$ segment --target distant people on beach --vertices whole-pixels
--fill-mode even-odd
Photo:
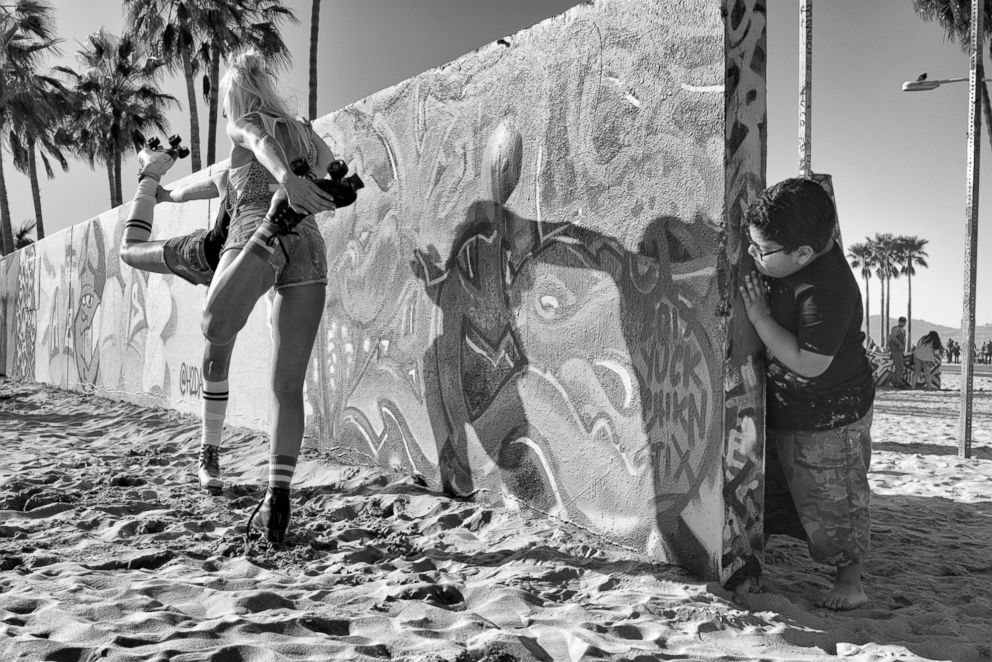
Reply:
[[[960,346],[958,342],[952,338],[947,341],[946,351],[949,363],[960,363]]]
[[[786,534],[806,541],[812,559],[837,568],[833,586],[816,604],[834,610],[853,609],[869,601],[862,584],[862,565],[869,550],[869,487],[867,474],[871,453],[871,428],[875,386],[864,344],[862,301],[859,286],[843,253],[833,239],[835,209],[831,198],[819,184],[807,179],[788,179],[765,190],[747,208],[749,252],[769,287],[769,293],[757,272],[747,275],[739,291],[747,314],[767,350],[766,412],[765,534]]]
[[[887,344],[888,349],[893,368],[892,374],[890,378],[890,385],[895,388],[907,388],[908,385],[905,378],[904,361],[904,354],[907,343],[906,330],[907,318],[903,317],[899,317],[896,325],[890,331]]]
[[[910,388],[917,389],[922,380],[922,389],[927,390],[936,390],[940,388],[938,368],[944,349],[937,331],[931,331],[920,338],[913,350],[913,368]]]

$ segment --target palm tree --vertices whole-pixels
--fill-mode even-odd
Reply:
[[[941,26],[947,38],[958,42],[966,53],[970,48],[971,0],[914,0],[914,11],[925,21],[935,21]],[[986,126],[992,128],[992,110],[987,81],[985,83],[983,58],[979,56],[977,64],[977,77],[981,84],[983,114]],[[992,34],[992,0],[985,0],[983,33],[987,36]],[[990,144],[992,146],[992,130],[988,133]],[[992,53],[992,41],[988,41],[991,55]]]
[[[891,280],[899,275],[895,260],[895,237],[890,233],[876,233],[874,237],[868,241],[872,251],[872,260],[876,268],[875,274],[879,278],[881,285],[881,298],[880,335],[883,347],[887,347],[890,316]]]
[[[65,108],[65,92],[57,79],[47,76],[33,74],[24,79],[20,102],[12,110],[11,124],[13,128],[9,138],[14,166],[20,171],[27,174],[30,180],[35,213],[36,235],[39,240],[45,236],[38,171],[37,158],[39,154],[48,179],[54,179],[54,172],[49,157],[55,160],[64,172],[68,170],[68,163],[63,152],[65,145],[60,145],[56,139],[57,126],[61,120],[61,114]]]
[[[907,313],[908,327],[907,334],[912,343],[912,276],[916,275],[916,267],[929,268],[926,259],[929,254],[924,250],[928,240],[913,236],[899,236],[897,244],[897,256],[899,272],[907,277],[908,299],[908,308]]]
[[[164,61],[171,70],[182,68],[186,84],[190,118],[190,133],[189,140],[192,168],[194,172],[201,169],[199,115],[194,84],[194,76],[199,66],[195,56],[200,40],[201,26],[208,6],[214,4],[209,0],[124,0],[125,32],[150,45],[153,53]]]
[[[289,63],[289,52],[278,31],[278,23],[285,17],[295,22],[295,14],[276,0],[124,0],[126,31],[151,45],[152,52],[173,70],[182,69],[186,85],[190,117],[190,132],[191,166],[194,172],[201,169],[200,122],[195,87],[195,76],[203,69],[207,70],[201,81],[202,92],[208,104],[208,125],[207,158],[209,163],[215,162],[217,117],[219,102],[218,85],[221,56],[250,45],[257,48],[275,64]]]
[[[164,116],[168,105],[178,103],[175,98],[158,90],[157,84],[165,63],[153,57],[145,57],[131,37],[120,38],[102,29],[88,37],[88,46],[78,52],[78,58],[83,67],[79,73],[67,67],[55,67],[75,85],[67,95],[70,109],[59,139],[71,141],[75,148],[90,164],[99,161],[107,166],[112,206],[122,205],[121,174],[121,157],[131,149],[141,149],[146,132],[154,130],[165,134],[169,128]]]
[[[0,255],[13,251],[14,245],[5,175],[2,168],[4,136],[12,116],[10,105],[16,101],[20,80],[34,70],[40,60],[56,43],[52,7],[40,0],[17,0],[11,4],[0,4],[0,251]]]
[[[312,0],[309,60],[309,85],[308,118],[312,120],[317,118],[317,67],[318,45],[319,19],[321,0]]]
[[[31,220],[25,220],[19,227],[17,231],[14,235],[14,249],[17,250],[28,246],[34,243],[34,239],[30,238],[30,234],[36,227],[35,221]],[[38,236],[38,240],[42,237]]]
[[[865,288],[864,312],[866,337],[870,338],[870,294],[869,287],[874,265],[872,249],[867,241],[851,244],[848,248],[848,252],[847,256],[850,261],[852,268],[856,270],[860,269],[860,274],[864,280]]]

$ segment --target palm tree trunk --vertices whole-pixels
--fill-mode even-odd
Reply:
[[[36,153],[35,152],[36,142],[34,138],[28,138],[28,158],[29,172],[35,215],[35,229],[37,241],[45,237],[41,203],[40,186],[37,173]]]
[[[888,299],[890,291],[888,285],[887,279],[884,277],[882,281],[883,295],[882,307],[880,311],[880,317],[882,321],[882,326],[884,335],[883,339],[884,347],[888,348],[889,324],[888,312],[889,308],[888,303]]]
[[[190,123],[190,133],[189,140],[192,171],[197,173],[201,168],[201,160],[199,130],[199,122],[197,102],[192,67],[191,56],[187,49],[183,54],[183,67],[186,84],[189,103]]]
[[[310,37],[309,66],[309,103],[308,108],[310,120],[316,119],[317,113],[317,69],[319,18],[321,0],[312,0],[311,26]]]
[[[866,286],[865,295],[865,328],[866,338],[870,339],[870,291],[869,287],[870,283],[870,279],[865,276],[865,288]]]
[[[908,301],[907,308],[907,336],[908,344],[911,348],[913,346],[912,323],[912,299],[911,276],[907,272]]]
[[[885,334],[886,330],[884,324],[884,318],[883,311],[884,313],[885,296],[884,279],[880,277],[880,295],[879,318],[879,332],[880,344],[883,349],[887,348]]]
[[[888,332],[890,327],[891,287],[891,278],[886,275],[886,292],[885,315],[885,327],[887,332],[887,336],[886,340],[888,341]]]
[[[988,84],[983,82],[981,87],[982,97],[982,108],[986,127],[992,128],[992,105],[990,105],[990,100],[988,88]],[[978,58],[978,80],[984,80],[984,68],[980,58]],[[990,145],[992,145],[992,131],[988,131]],[[990,44],[990,51],[992,51],[992,44]]]
[[[208,103],[208,131],[207,154],[207,165],[215,163],[216,159],[217,121],[218,117],[219,95],[219,84],[220,50],[215,46],[212,51],[211,56],[209,75],[211,83],[211,86]]]
[[[116,191],[114,179],[114,169],[111,160],[108,158],[105,163],[107,169],[110,197],[110,207],[115,208],[115,191]]]
[[[114,168],[114,179],[116,196],[115,207],[122,205],[123,201],[121,179],[122,157],[120,152],[116,152],[114,155],[114,160],[113,164]]]
[[[2,234],[2,241],[0,244],[1,255],[6,255],[14,251],[14,247],[13,234],[12,229],[8,197],[2,163],[2,150],[0,150],[0,234]]]

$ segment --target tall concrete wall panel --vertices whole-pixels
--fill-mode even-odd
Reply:
[[[4,333],[0,351],[0,368],[7,376],[88,391],[145,405],[169,407],[193,414],[200,412],[202,337],[198,326],[205,291],[174,276],[148,273],[129,268],[118,258],[127,205],[78,224],[4,258],[0,264],[0,319]],[[268,399],[264,378],[270,355],[265,305],[260,303],[236,345],[232,378],[240,383],[231,421],[247,425],[264,426]],[[158,239],[179,235],[208,225],[217,202],[200,201],[179,205],[162,204],[157,206],[152,239]]]
[[[356,204],[320,221],[331,271],[325,310],[307,381],[309,429],[337,458],[412,470],[452,492],[537,509],[661,561],[678,563],[735,586],[760,571],[763,393],[757,341],[733,297],[746,259],[740,224],[745,203],[763,184],[765,138],[764,3],[759,0],[603,1],[589,3],[317,120],[316,130],[367,184]],[[191,411],[198,409],[201,292],[174,277],[135,273],[116,259],[122,212],[114,211],[3,259],[0,358],[8,374]],[[231,382],[233,420],[263,425],[269,339],[263,304],[238,339]],[[155,235],[168,236],[204,226],[211,210],[204,204],[158,208]]]

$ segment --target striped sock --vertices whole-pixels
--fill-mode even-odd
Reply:
[[[220,446],[228,401],[228,379],[215,382],[204,380],[203,387],[201,441],[203,445]]]
[[[247,252],[255,254],[267,261],[272,256],[276,249],[280,246],[279,239],[275,234],[270,223],[267,221],[261,224],[249,240],[244,250]]]
[[[288,455],[272,454],[270,457],[268,483],[270,487],[276,487],[289,489],[294,475],[297,461],[297,457]]]
[[[140,180],[133,200],[129,219],[125,225],[124,235],[122,240],[125,244],[133,242],[144,242],[149,240],[152,229],[152,222],[141,219],[153,219],[158,185],[158,181],[151,177],[145,177]]]

